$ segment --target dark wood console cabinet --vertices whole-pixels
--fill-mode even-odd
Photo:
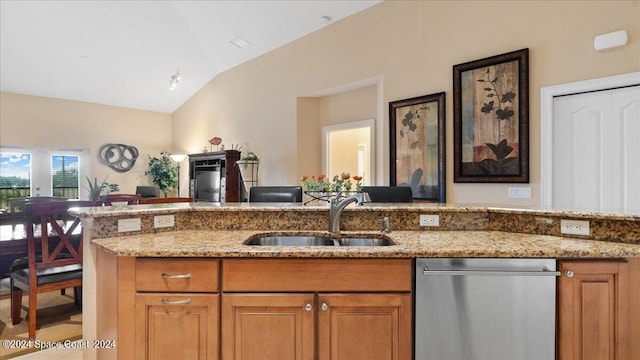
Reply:
[[[242,192],[238,168],[234,165],[240,158],[240,151],[232,150],[221,151],[195,154],[189,154],[190,197],[197,201],[228,202],[237,202],[241,200]]]

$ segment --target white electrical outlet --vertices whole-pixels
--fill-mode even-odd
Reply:
[[[577,220],[569,220],[561,219],[561,233],[569,235],[579,235],[590,236],[590,226],[589,221]]]
[[[520,199],[531,199],[531,196],[532,192],[531,187],[509,187],[508,190],[508,196],[509,198]]]
[[[419,219],[419,225],[422,226],[439,226],[439,215],[420,214]]]
[[[173,215],[157,215],[159,216],[154,216],[154,228],[173,227],[175,222],[175,216]]]
[[[126,219],[119,219],[118,222],[118,232],[140,231],[141,229],[141,219],[139,218],[130,218]]]

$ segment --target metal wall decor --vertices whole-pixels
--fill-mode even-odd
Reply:
[[[99,155],[99,159],[105,164],[118,172],[127,172],[133,167],[138,157],[139,153],[137,147],[123,144],[105,144],[100,148]]]

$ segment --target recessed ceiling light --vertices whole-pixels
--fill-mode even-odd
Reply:
[[[228,41],[232,44],[241,49],[247,47],[250,43],[244,39],[236,35],[235,37]]]

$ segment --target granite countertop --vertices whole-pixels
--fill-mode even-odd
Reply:
[[[387,235],[396,245],[373,247],[338,247],[316,246],[305,247],[291,246],[251,246],[242,244],[245,240],[264,231],[240,230],[233,231],[205,230],[182,230],[123,236],[91,240],[93,245],[103,250],[118,256],[155,257],[257,257],[284,258],[405,258],[428,257],[514,257],[555,258],[619,258],[640,257],[640,246],[631,244],[616,243],[543,235],[514,233],[498,231],[394,231]],[[379,232],[355,232],[343,231],[342,235],[367,234],[379,234]],[[295,231],[295,233],[328,234],[325,232]],[[285,231],[275,231],[268,234],[292,233]]]
[[[264,211],[293,211],[298,212],[327,210],[329,206],[325,203],[313,203],[305,205],[290,203],[248,203],[242,202],[228,203],[196,202],[194,203],[175,203],[129,206],[129,205],[83,208],[74,212],[81,216],[95,218],[125,216],[170,212],[187,212]],[[395,211],[422,211],[445,212],[464,212],[475,211],[495,213],[500,213],[548,215],[570,215],[577,218],[602,219],[614,219],[634,221],[640,221],[640,213],[619,213],[578,211],[569,209],[545,208],[530,206],[509,206],[494,204],[454,204],[432,203],[368,203],[362,206],[351,206],[346,209],[350,211],[378,211],[382,210]]]

